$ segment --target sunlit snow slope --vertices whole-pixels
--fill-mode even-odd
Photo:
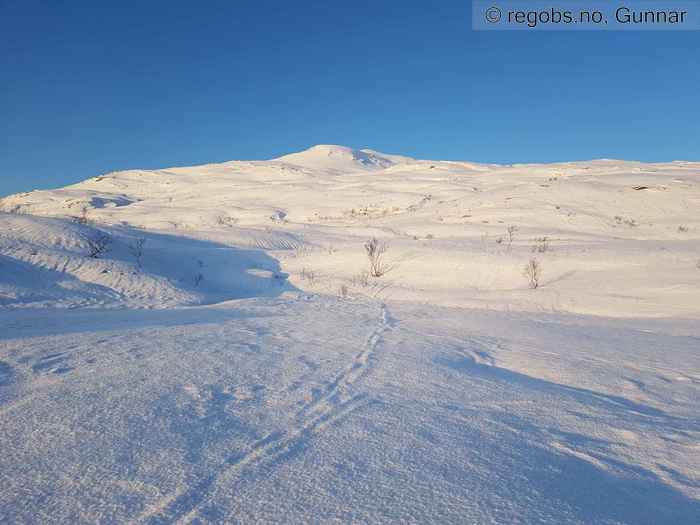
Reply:
[[[501,166],[419,160],[338,146],[318,146],[270,161],[228,163],[150,171],[130,171],[106,174],[66,188],[8,196],[0,201],[0,209],[12,213],[68,218],[86,216],[93,224],[130,230],[141,229],[166,238],[189,239],[214,247],[262,251],[279,264],[295,287],[335,295],[343,284],[352,294],[367,295],[380,287],[385,298],[427,301],[436,304],[536,311],[572,312],[616,316],[699,316],[698,296],[700,248],[700,163],[649,164],[606,160],[558,164]],[[381,280],[365,283],[361,275],[366,266],[363,243],[372,235],[387,243],[386,263],[392,268]],[[542,267],[541,288],[534,293],[521,273],[525,264],[534,257]],[[195,275],[198,255],[187,250],[178,258],[184,274]],[[203,283],[221,276],[220,267],[202,270]],[[3,242],[23,242],[21,235],[3,228]],[[181,304],[192,304],[192,291],[181,289]],[[146,251],[156,255],[161,251],[147,242]]]
[[[66,188],[11,195],[0,200],[0,523],[244,523],[700,524],[700,163],[645,164],[613,160],[510,166],[423,160],[337,146],[318,146],[276,159],[106,174]],[[373,236],[386,246],[382,276],[369,275],[364,243]],[[542,268],[538,288],[532,289],[522,269],[533,259]]]

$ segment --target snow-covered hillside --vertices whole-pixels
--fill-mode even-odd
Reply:
[[[260,250],[240,249],[218,243],[117,226],[94,226],[63,219],[55,219],[0,213],[0,259],[3,274],[0,280],[0,304],[9,307],[75,307],[88,306],[165,308],[179,305],[204,304],[242,297],[276,295],[287,288],[286,277],[279,269],[279,263]]]
[[[12,195],[0,200],[0,523],[512,523],[691,524],[700,520],[700,163],[647,164],[608,160],[542,165],[495,165],[423,160],[337,146],[319,146],[269,161],[239,161],[185,168],[108,173],[65,188]],[[364,244],[373,237],[386,249],[377,275],[371,275]],[[523,271],[532,260],[541,269],[537,289]]]
[[[130,171],[106,174],[66,188],[7,196],[0,201],[0,209],[8,213],[68,218],[83,218],[97,226],[124,229],[127,236],[144,235],[133,231],[147,231],[160,236],[209,243],[209,248],[244,249],[269,260],[264,269],[276,273],[278,263],[296,288],[335,295],[343,284],[354,295],[371,295],[380,287],[385,298],[431,302],[436,304],[536,311],[574,312],[599,315],[663,317],[671,315],[700,316],[697,292],[700,280],[700,163],[647,164],[606,160],[560,164],[503,166],[417,160],[368,150],[357,151],[338,146],[318,146],[271,161],[238,162],[150,171]],[[367,283],[361,274],[366,265],[363,243],[372,235],[387,244],[386,262],[392,268],[380,281]],[[531,291],[522,273],[526,263],[535,257],[541,266],[541,287]],[[167,292],[167,303],[193,304],[193,291],[171,281],[181,294]],[[197,273],[197,253],[178,254],[183,267],[179,279]],[[221,278],[226,268],[204,268],[203,282]],[[143,261],[147,264],[162,251],[148,242]],[[21,234],[3,230],[4,242],[24,244]],[[89,278],[88,282],[112,288],[109,283]],[[230,273],[240,273],[234,263]]]

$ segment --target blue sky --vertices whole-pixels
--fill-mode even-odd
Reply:
[[[700,158],[700,32],[645,32],[623,33],[585,32],[472,32],[469,1],[287,1],[131,2],[0,0],[0,194],[64,185],[106,172],[136,167],[151,168],[240,159],[265,159],[321,143],[334,143],[420,157],[509,163],[587,159],[606,157],[658,161]]]

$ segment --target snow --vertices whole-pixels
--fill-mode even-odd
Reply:
[[[369,149],[357,150],[342,146],[334,145],[318,145],[302,152],[289,154],[275,159],[280,162],[315,169],[338,170],[344,172],[362,170],[378,170],[390,167],[399,162],[410,159],[398,156],[386,155]]]
[[[512,166],[423,160],[337,146],[320,146],[276,159],[106,174],[65,188],[7,196],[0,203],[0,523],[692,523],[700,521],[700,206],[700,163],[647,164],[611,160]],[[387,274],[369,277],[362,243],[373,236],[386,243]],[[543,267],[540,287],[530,290],[521,270],[534,257]],[[101,235],[109,240],[103,252],[89,256]]]

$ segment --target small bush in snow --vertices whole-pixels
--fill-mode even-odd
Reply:
[[[83,206],[80,210],[80,215],[78,216],[73,217],[74,222],[85,225],[90,224],[91,222],[88,215],[89,213],[89,209],[87,206]]]
[[[197,265],[200,270],[196,273],[194,279],[194,283],[195,287],[197,287],[201,284],[204,279],[204,273],[203,275],[202,270],[204,267],[204,262],[200,260],[197,260]]]
[[[144,249],[146,242],[146,238],[139,238],[128,248],[136,261],[138,268],[142,268],[142,262]]]
[[[619,225],[624,224],[631,227],[635,227],[639,225],[638,224],[634,219],[622,217],[623,216],[616,216],[614,218],[615,222]]]
[[[86,237],[88,252],[87,257],[97,259],[108,251],[112,241],[111,237],[106,233],[97,231],[97,234],[91,237]]]
[[[678,227],[678,232],[681,233],[686,233],[690,230],[689,229],[687,226],[681,225],[679,226]]]
[[[216,220],[217,224],[223,226],[231,227],[238,222],[237,218],[226,215],[217,215]]]
[[[306,244],[299,244],[293,247],[294,252],[294,256],[298,258],[302,257],[306,257],[312,253],[312,250],[310,246]]]
[[[351,278],[351,284],[354,286],[367,287],[369,284],[369,271],[364,271],[356,275]]]
[[[369,262],[369,272],[372,277],[380,277],[386,273],[389,269],[383,261],[383,257],[387,250],[386,244],[377,240],[377,239],[373,237],[366,242],[364,246]]]
[[[507,231],[508,247],[510,248],[514,239],[514,235],[517,230],[518,230],[518,227],[514,225],[509,225],[507,228],[506,233]]]
[[[308,281],[312,286],[316,283],[317,277],[317,276],[314,270],[309,269],[305,268],[302,268],[302,270],[300,274],[300,279],[306,281]]]
[[[542,253],[549,251],[549,241],[548,237],[544,236],[539,238],[534,239],[535,243],[532,249],[533,252]]]
[[[523,276],[527,279],[529,288],[534,289],[538,288],[539,286],[542,271],[540,263],[535,259],[531,259],[525,266],[523,270]]]
[[[348,297],[349,293],[349,291],[347,285],[344,284],[340,286],[339,291],[339,296],[344,299]]]

